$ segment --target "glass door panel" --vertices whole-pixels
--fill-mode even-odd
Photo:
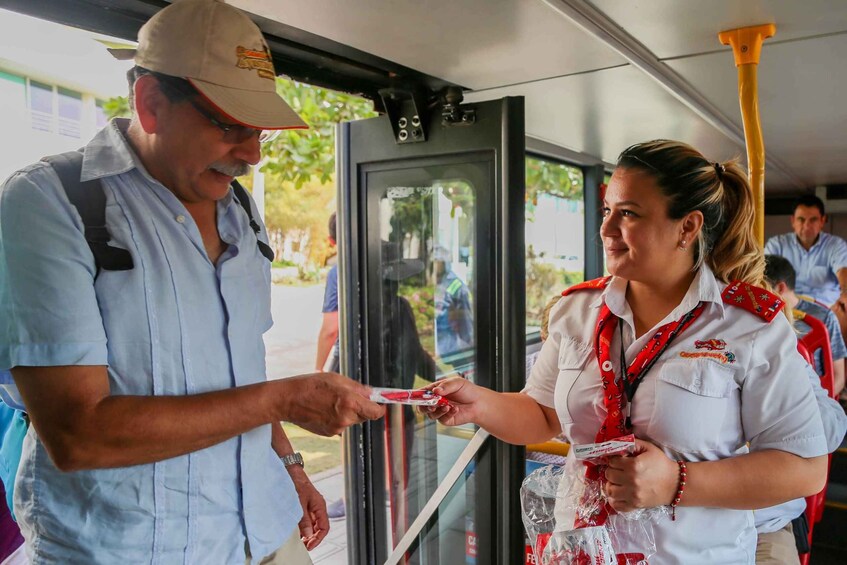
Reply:
[[[374,387],[416,388],[445,377],[460,376],[494,390],[521,390],[525,361],[523,237],[524,195],[523,105],[521,99],[505,99],[472,105],[475,118],[462,127],[443,122],[440,112],[431,112],[426,143],[396,143],[388,116],[341,125],[339,133],[341,197],[339,204],[341,317],[344,328],[342,363],[346,374]],[[523,449],[478,437],[474,426],[447,428],[429,420],[407,406],[389,406],[385,419],[354,427],[346,434],[348,519],[351,563],[385,563],[389,556],[401,563],[512,563],[523,553],[517,493],[523,474]]]
[[[377,266],[378,277],[373,278],[379,297],[379,329],[372,327],[371,336],[378,340],[378,347],[370,346],[369,351],[381,351],[379,367],[372,385],[402,388],[418,388],[439,379],[456,375],[475,380],[476,350],[474,335],[477,254],[475,226],[477,186],[486,191],[491,162],[421,167],[367,174],[372,206],[379,221],[370,223],[378,235],[379,260]],[[385,471],[388,489],[386,516],[389,552],[395,547],[443,479],[466,444],[469,430],[461,433],[441,427],[408,406],[389,406],[385,427]],[[436,563],[432,556],[438,554],[438,539],[432,539],[419,548],[417,557],[409,562]],[[473,515],[473,503],[467,511]]]

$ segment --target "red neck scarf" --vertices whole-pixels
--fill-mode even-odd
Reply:
[[[607,412],[606,418],[597,434],[595,441],[601,442],[617,438],[631,433],[631,426],[627,414],[641,380],[678,335],[684,331],[698,318],[705,308],[706,304],[702,302],[678,320],[661,326],[647,342],[629,366],[625,368],[625,373],[621,379],[616,377],[611,359],[611,346],[613,337],[620,319],[611,312],[604,302],[599,315],[595,331],[594,348],[600,370],[603,387],[604,402]],[[575,527],[583,527],[604,524],[609,513],[614,511],[606,505],[592,516],[584,519],[577,519]],[[604,466],[587,464],[586,479],[604,482]]]

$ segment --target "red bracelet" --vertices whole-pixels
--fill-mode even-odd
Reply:
[[[683,495],[686,483],[687,471],[686,463],[682,460],[678,460],[677,463],[679,467],[679,480],[677,490],[672,503],[671,502],[672,521],[675,521],[675,511],[681,500]]]

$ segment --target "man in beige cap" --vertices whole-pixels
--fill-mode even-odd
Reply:
[[[32,423],[25,442],[16,485],[15,509],[32,563],[310,563],[308,552],[325,537],[329,526],[324,501],[308,479],[279,422],[288,421],[323,435],[339,434],[346,426],[383,416],[382,408],[368,400],[368,388],[332,372],[267,382],[262,334],[270,328],[270,275],[266,234],[249,196],[230,185],[260,159],[260,142],[276,130],[307,127],[275,91],[275,73],[267,45],[257,27],[241,12],[217,0],[179,0],[157,14],[140,29],[138,51],[118,54],[136,59],[131,75],[132,120],[114,120],[82,150],[73,166],[77,177],[68,183],[67,166],[42,162],[16,172],[0,189],[0,376],[11,372],[15,386],[6,391],[20,400]],[[105,222],[91,225],[88,212],[69,197],[73,185],[104,196]]]

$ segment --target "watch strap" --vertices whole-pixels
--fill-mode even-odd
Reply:
[[[304,460],[300,452],[295,452],[280,457],[281,460],[286,467],[296,464],[304,468]]]

